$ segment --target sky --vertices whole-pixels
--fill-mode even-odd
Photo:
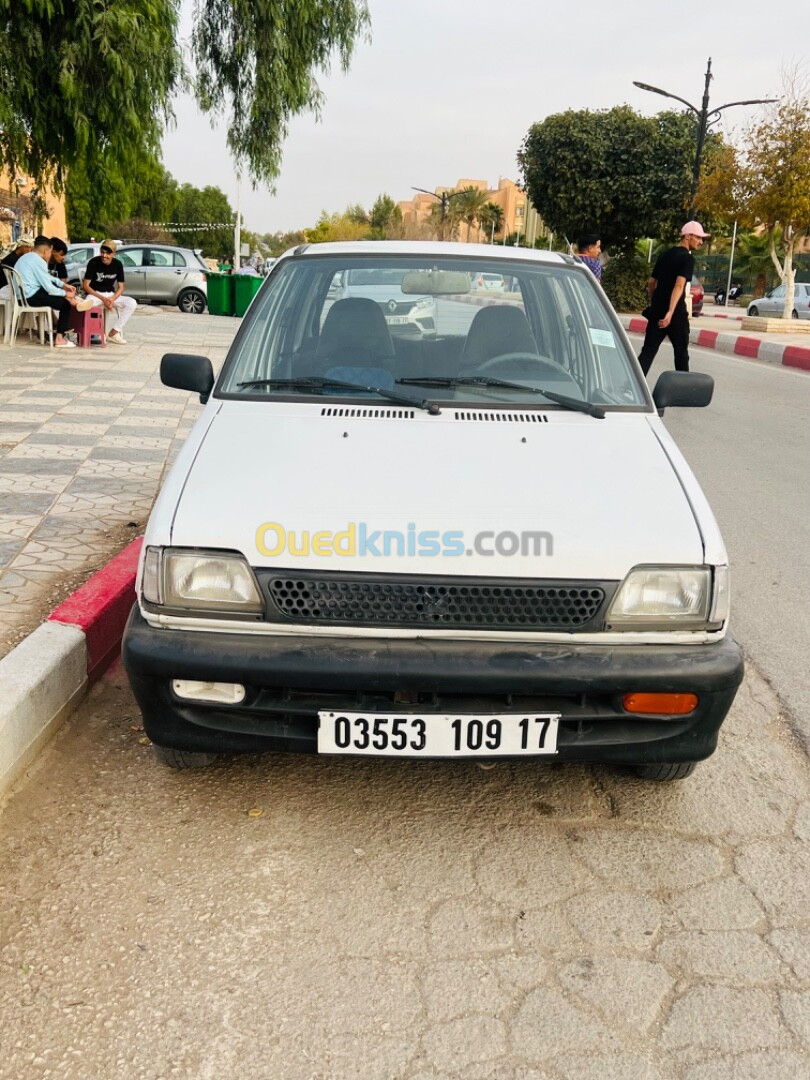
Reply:
[[[293,119],[275,192],[242,180],[240,200],[245,228],[261,233],[312,227],[323,210],[331,213],[359,203],[368,209],[383,191],[398,201],[412,198],[411,185],[429,189],[465,178],[483,179],[495,187],[500,177],[520,180],[515,154],[531,125],[565,109],[601,109],[627,103],[646,116],[678,104],[632,86],[634,79],[666,89],[700,107],[708,58],[712,60],[711,106],[744,99],[779,96],[783,71],[804,63],[802,35],[784,31],[799,27],[794,17],[768,16],[761,0],[738,0],[732,4],[679,0],[677,5],[652,6],[648,0],[503,0],[369,0],[371,41],[358,43],[348,75],[338,67],[318,80],[327,100],[318,123],[310,114]],[[225,145],[225,122],[214,128],[186,94],[175,101],[176,124],[163,141],[163,164],[180,183],[219,186],[236,207],[237,185],[234,164]],[[718,129],[733,140],[757,114],[757,109],[734,108]]]

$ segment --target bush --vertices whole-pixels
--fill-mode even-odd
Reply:
[[[603,269],[602,284],[615,309],[620,312],[638,312],[644,309],[649,302],[647,286],[649,281],[651,268],[646,259],[632,252],[611,258]]]

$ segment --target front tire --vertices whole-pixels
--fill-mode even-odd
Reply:
[[[215,754],[188,751],[169,748],[153,744],[153,751],[156,758],[161,764],[174,770],[182,770],[203,768],[211,764],[216,758]]]
[[[197,289],[188,289],[181,293],[178,299],[178,306],[181,311],[192,314],[202,314],[206,306],[206,295]]]
[[[638,764],[633,766],[633,771],[642,779],[660,782],[665,782],[684,779],[691,775],[697,766],[697,762],[682,762],[678,763]]]
[[[798,312],[795,310],[792,311],[792,316],[790,316],[794,319],[798,319]]]
[[[751,306],[753,307],[749,308],[748,314],[753,317],[757,317],[759,314],[759,309],[755,306]]]

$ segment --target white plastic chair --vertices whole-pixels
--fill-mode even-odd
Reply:
[[[3,343],[8,345],[9,341],[14,301],[12,295],[0,298],[0,325],[2,325],[3,335]]]
[[[49,307],[32,307],[26,302],[21,277],[15,268],[5,267],[6,276],[10,280],[12,296],[11,318],[6,343],[15,345],[19,323],[23,316],[28,316],[34,319],[35,328],[39,328],[39,343],[44,345],[46,326],[50,337],[50,347],[54,346],[53,310]]]

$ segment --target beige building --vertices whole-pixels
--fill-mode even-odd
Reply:
[[[436,218],[432,207],[437,206],[443,193],[449,193],[473,187],[485,193],[487,200],[499,206],[503,212],[502,227],[495,233],[495,237],[518,235],[521,242],[531,246],[537,237],[545,231],[541,219],[529,202],[527,196],[514,181],[500,177],[496,187],[490,187],[487,180],[460,178],[453,187],[441,186],[435,188],[434,195],[416,192],[411,200],[402,201],[398,204],[403,216],[403,224],[406,235],[428,237],[436,233]],[[489,240],[490,236],[478,236],[474,230],[470,241]],[[456,239],[466,239],[466,229],[461,229]]]
[[[26,175],[19,172],[12,174],[5,169],[0,169],[0,250],[4,250],[11,245],[15,232],[36,234],[41,232],[49,236],[58,236],[67,240],[66,216],[64,195],[56,196],[48,185],[38,190],[33,180]]]

